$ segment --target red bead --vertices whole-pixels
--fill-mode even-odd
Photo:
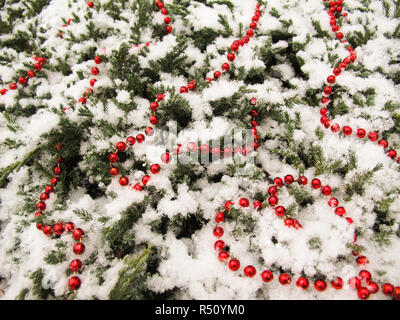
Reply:
[[[317,280],[314,284],[315,289],[320,292],[325,291],[327,287],[327,285],[325,281],[323,280]]]
[[[167,24],[170,24],[171,22],[171,18],[167,16],[167,17],[164,18],[164,22]]]
[[[240,267],[240,261],[237,259],[231,259],[228,264],[229,269],[232,271],[237,271]]]
[[[290,275],[286,273],[282,273],[279,277],[279,282],[283,285],[287,285],[291,283],[291,279]]]
[[[219,71],[215,71],[214,74],[214,78],[217,79],[221,76],[221,72]]]
[[[136,141],[139,143],[141,143],[145,140],[145,136],[142,134],[138,134],[136,137]]]
[[[360,256],[356,258],[356,261],[358,265],[365,265],[369,263],[368,259],[364,256]]]
[[[275,208],[275,212],[277,216],[281,217],[285,215],[286,213],[286,211],[284,207],[282,206],[278,206]]]
[[[91,70],[91,73],[94,75],[98,75],[99,73],[99,69],[97,67],[93,67]]]
[[[60,175],[61,173],[61,171],[60,166],[59,168],[58,166],[53,169],[55,175]]]
[[[224,214],[223,212],[218,212],[216,215],[215,220],[217,223],[221,223],[225,221]]]
[[[166,153],[162,154],[161,158],[162,162],[167,164],[168,163],[170,162],[171,158],[171,157],[169,153]]]
[[[157,101],[161,101],[164,100],[165,96],[165,94],[161,93],[157,95]]]
[[[243,271],[244,271],[244,273],[246,277],[250,277],[250,278],[255,276],[256,274],[256,270],[254,266],[248,265],[250,266],[246,266]]]
[[[372,292],[373,294],[378,292],[379,291],[379,287],[376,282],[370,281],[367,286],[367,287],[371,294]]]
[[[327,77],[327,82],[331,84],[335,83],[336,81],[336,77],[333,75],[331,75]]]
[[[156,5],[157,5],[159,9],[163,9],[164,7],[164,3],[161,1],[156,1]]]
[[[302,176],[300,178],[299,176],[298,183],[301,185],[306,185],[308,183],[308,179],[306,177]]]
[[[337,207],[335,210],[335,214],[342,217],[343,216],[344,216],[346,212],[345,208],[341,207]]]
[[[268,198],[268,202],[271,207],[273,207],[277,204],[278,204],[279,201],[277,197],[276,196],[272,196]]]
[[[57,177],[53,177],[51,180],[51,183],[54,187],[59,181],[59,179]]]
[[[94,86],[94,85],[97,80],[95,79],[91,79],[90,81],[90,85],[93,86]]]
[[[352,132],[352,128],[348,126],[344,126],[342,130],[344,134],[348,136],[349,134],[350,136]]]
[[[319,189],[321,186],[321,181],[319,179],[315,178],[311,181],[311,187],[315,189]]]
[[[222,262],[226,261],[229,257],[230,256],[228,252],[224,251],[220,251],[219,256],[218,254],[218,259]]]
[[[251,38],[252,37],[254,36],[254,31],[252,29],[248,29],[250,30],[247,30],[246,35],[247,33],[247,36]]]
[[[268,189],[268,193],[271,195],[276,195],[277,193],[277,187],[275,186],[270,186]]]
[[[151,177],[148,175],[146,175],[142,177],[142,181],[143,185],[147,185],[147,184]]]
[[[332,190],[330,186],[325,186],[321,188],[321,193],[326,196],[329,196],[331,194]]]
[[[286,175],[284,178],[286,184],[292,184],[294,181],[294,177],[291,175]]]
[[[163,8],[161,10],[161,14],[165,15],[169,14],[168,13],[167,9]]]
[[[364,138],[366,136],[366,132],[365,129],[359,128],[356,133],[357,137],[362,138]]]
[[[39,63],[35,63],[34,66],[35,69],[39,71],[42,69],[42,65]]]
[[[231,46],[231,50],[235,52],[237,52],[239,50],[239,46],[235,44],[232,44]]]
[[[27,83],[27,79],[24,77],[19,77],[18,82],[23,85]]]
[[[329,86],[327,86],[324,88],[324,92],[326,95],[330,95],[332,92],[332,88]]]
[[[45,227],[44,225],[42,232],[43,230],[43,233],[47,236],[51,236],[53,234],[53,230],[51,226],[47,225]]]
[[[332,132],[335,133],[339,132],[340,131],[340,127],[337,123],[331,126],[331,128]]]
[[[114,163],[118,161],[119,159],[118,155],[115,153],[111,153],[113,154],[110,154],[109,158],[109,162]]]
[[[337,76],[341,74],[341,69],[339,68],[335,68],[333,71],[334,75]]]
[[[71,290],[76,290],[80,288],[81,282],[81,280],[76,276],[74,276],[70,278],[68,282],[68,285]],[[93,3],[91,2],[88,3],[89,7],[93,8]],[[89,5],[92,4],[92,6]]]
[[[82,267],[82,262],[78,259],[73,259],[75,260],[71,261],[69,266],[71,270],[71,271],[76,272],[80,271]]]
[[[361,270],[359,273],[359,278],[360,276],[361,280],[366,280],[368,283],[372,278],[371,273],[367,270]]]
[[[151,164],[150,170],[152,174],[158,174],[161,170],[161,168],[159,164],[153,164],[152,166]]]
[[[350,287],[353,289],[359,289],[361,285],[361,283],[360,279],[356,277],[352,277],[351,279],[350,277],[348,284],[349,282]]]
[[[189,82],[187,86],[189,90],[194,90],[196,88],[196,84],[194,80],[190,81],[192,82]]]
[[[339,39],[343,39],[344,36],[343,33],[339,32],[336,33],[336,38]]]
[[[45,187],[45,192],[48,194],[53,192],[54,191],[54,187],[51,185],[49,185]]]
[[[36,209],[39,211],[44,211],[46,209],[46,205],[45,202],[41,201],[36,204]]]
[[[79,242],[75,244],[73,248],[74,253],[78,255],[83,254],[85,251],[85,245],[83,243]]]
[[[395,300],[400,300],[400,287],[398,286],[394,288],[394,293],[393,295]]]
[[[150,116],[150,120],[149,118],[151,124],[156,125],[159,121],[159,119],[155,116],[154,115]]]
[[[147,127],[145,130],[145,134],[148,136],[153,136],[154,132],[153,128],[151,127]]]
[[[271,271],[269,270],[265,270],[261,273],[261,277],[264,282],[269,282],[273,280],[273,275]]]
[[[125,142],[120,141],[120,143],[119,141],[116,145],[116,148],[120,151],[124,152],[125,151],[127,147]]]
[[[309,287],[309,283],[308,279],[304,277],[300,277],[296,282],[296,286],[303,289],[304,290],[305,290]]]
[[[186,93],[188,92],[188,88],[185,86],[181,86],[180,88],[180,92],[181,94]]]
[[[273,184],[279,187],[282,187],[283,185],[283,180],[281,178],[277,177],[278,178],[274,178],[273,182],[275,183]]]
[[[370,132],[368,135],[369,140],[372,141],[376,141],[378,138],[378,134],[375,132]]]
[[[54,232],[58,235],[60,235],[64,233],[64,225],[63,227],[62,223],[56,223],[53,228]]]
[[[218,250],[219,251],[225,248],[225,242],[221,240],[217,240],[214,245],[215,250]]]
[[[383,148],[387,148],[388,146],[388,141],[383,139],[381,139],[378,143],[378,145],[382,146]]]
[[[234,61],[235,59],[235,54],[231,52],[232,53],[228,53],[227,58],[229,61]]]
[[[121,177],[119,181],[120,185],[123,186],[127,186],[129,183],[129,179],[126,177]]]
[[[132,146],[133,145],[136,143],[136,139],[132,136],[129,136],[126,140],[127,143]]]
[[[387,296],[392,296],[394,292],[394,287],[393,285],[389,283],[386,283],[382,285],[382,290],[383,294],[385,294]]]
[[[224,232],[223,228],[220,227],[216,227],[214,230],[214,236],[218,238],[222,237],[224,233]]]
[[[31,78],[33,78],[35,75],[34,71],[29,70],[27,73],[27,76]]]
[[[227,63],[223,63],[222,66],[222,70],[227,72],[228,71],[230,70],[230,65]]]
[[[89,8],[93,8],[94,6],[94,4],[91,0],[89,3],[88,1],[88,6]],[[72,290],[74,290],[73,288]]]
[[[253,205],[255,209],[260,210],[261,210],[263,206],[262,205],[261,201],[257,201],[259,200],[255,201],[254,201]]]
[[[330,198],[328,201],[328,205],[331,207],[337,207],[339,202],[336,198]]]
[[[364,287],[361,287],[359,288],[357,293],[359,298],[363,300],[365,300],[369,298],[370,293],[368,289]]]
[[[172,28],[169,24],[166,28],[167,33],[171,33],[172,32]]]
[[[256,29],[257,27],[257,23],[253,21],[249,26],[251,29]],[[257,18],[258,20],[258,17]]]
[[[242,207],[248,207],[249,205],[249,200],[245,198],[241,198],[239,201],[239,205]]]
[[[73,231],[73,235],[72,235],[74,239],[78,241],[83,239],[84,234],[85,234],[83,230],[81,228],[77,228]]]
[[[71,231],[75,230],[75,226],[74,223],[70,222],[68,222],[64,224],[65,230],[65,231],[69,232],[73,232]]]
[[[100,57],[99,56],[95,56],[94,60],[96,64],[100,64],[102,61]]]
[[[342,289],[343,285],[343,281],[342,278],[338,277],[336,279],[331,281],[331,283],[332,287],[336,289],[337,290]]]
[[[112,167],[109,172],[111,172],[109,173],[113,176],[117,176],[119,173],[119,169],[116,167]]]
[[[0,94],[3,95],[5,95],[6,94],[8,90],[4,88],[0,90]]]
[[[40,199],[43,201],[45,201],[49,199],[49,195],[47,193],[43,193],[40,195]]]
[[[387,154],[388,154],[389,157],[393,159],[394,158],[397,156],[397,152],[395,150],[391,149],[392,150],[389,150]]]

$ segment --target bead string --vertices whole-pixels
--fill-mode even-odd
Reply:
[[[81,242],[85,234],[81,228],[76,228],[73,222],[62,223],[64,222],[58,222],[53,225],[43,224],[39,222],[36,225],[37,229],[41,230],[46,236],[50,237],[54,234],[61,236],[65,232],[72,233],[72,237],[77,241],[73,247],[73,252],[77,255],[82,255],[85,251],[85,245]],[[55,176],[51,179],[50,184],[46,186],[44,191],[40,196],[40,201],[36,205],[36,209],[35,218],[43,218],[46,207],[46,201],[51,198],[49,197],[55,190],[56,185],[60,182],[59,176],[61,175],[61,164],[63,160],[60,154],[63,145],[60,142],[57,146],[58,154],[57,164],[53,170]],[[68,284],[69,288],[74,291],[80,288],[81,282],[80,278],[76,274],[82,270],[82,263],[78,258],[71,261],[69,266],[74,275],[69,279]]]
[[[325,107],[332,101],[328,98],[333,92],[333,86],[336,82],[336,77],[341,75],[342,71],[346,70],[347,67],[356,61],[357,55],[354,49],[349,45],[345,47],[349,52],[349,56],[343,59],[333,70],[333,74],[327,77],[327,84],[323,91],[324,96],[320,99],[323,106],[320,110],[321,118],[320,120],[326,129],[330,128],[333,133],[342,132],[344,136],[349,136],[354,133],[358,138],[363,139],[367,137],[371,142],[377,142],[379,146],[383,147],[385,153],[392,159],[400,163],[400,157],[397,158],[398,152],[393,149],[388,149],[389,144],[387,140],[383,139],[379,139],[378,133],[374,131],[367,133],[365,129],[359,128],[354,131],[352,127],[346,124],[341,130],[339,123],[332,124],[333,119],[329,119],[328,114],[328,109]],[[344,12],[342,7],[344,0],[329,1],[329,9],[327,12],[331,18],[330,23],[332,31],[336,33],[336,39],[345,45],[347,43],[342,32],[339,32],[340,28],[336,21],[341,17],[347,17],[347,13]],[[324,4],[328,2],[327,0],[323,0]]]
[[[241,39],[233,41],[230,51],[227,55],[227,60],[233,62],[236,57],[235,52],[239,52],[239,48],[250,42],[250,38],[254,36],[254,32],[257,28],[257,22],[261,15],[260,4],[257,3],[254,15],[245,36]],[[118,152],[124,152],[128,145],[133,146],[136,142],[141,143],[146,139],[144,133],[139,133],[136,137],[130,136],[126,139],[126,143],[122,141],[117,142],[115,151],[109,155],[110,173],[113,176],[118,176],[120,169],[114,165],[119,160]],[[258,124],[256,120],[258,113],[255,107],[257,104],[257,98],[252,98],[249,103],[254,107],[251,113],[251,125],[254,141],[250,146],[246,146],[242,149],[234,149],[235,154],[241,152],[244,156],[248,154],[253,150],[257,150],[259,143],[259,138],[257,128]],[[190,142],[187,148],[189,152],[195,152],[199,150],[205,154],[210,153],[215,155],[230,156],[233,152],[228,148],[221,149],[217,147],[210,149],[208,145],[199,145],[194,142]],[[151,114],[149,118],[150,124],[154,126],[158,124],[159,120],[156,113],[162,101],[165,101],[166,92],[157,94],[156,100],[150,103]],[[132,190],[141,191],[144,189],[151,177],[148,173],[142,177],[142,183],[130,184],[127,176],[121,176],[118,183],[122,186],[129,186]],[[226,62],[222,64],[222,72],[216,69],[213,74],[213,78],[206,77],[205,81],[210,83],[219,79],[223,72],[229,72],[231,65]],[[190,80],[186,86],[181,86],[177,94],[182,95],[192,91],[196,90],[197,86],[195,80]],[[156,1],[157,6],[163,15],[169,14],[162,1]],[[151,164],[150,171],[153,175],[159,173],[161,169],[160,164]],[[166,30],[168,33],[172,33],[171,18],[166,16],[164,20],[167,25]],[[166,152],[161,157],[161,161],[165,163],[169,163],[171,158],[170,153]],[[153,127],[148,127],[145,131],[146,136],[151,136],[155,133]],[[180,154],[185,150],[182,150],[182,145],[178,144],[174,149],[175,154]],[[98,74],[98,69],[96,68],[91,72],[96,75]],[[85,101],[81,103],[86,103],[86,98],[79,98]]]
[[[34,78],[35,76],[35,70],[40,71],[45,63],[46,63],[46,58],[42,57],[38,57],[34,56],[33,58],[36,62],[34,65],[34,70],[28,70],[25,77],[23,76],[19,77],[17,81],[19,84],[23,86],[27,84],[28,80]],[[17,83],[13,82],[9,84],[9,90],[16,90],[18,88]],[[0,93],[1,95],[5,95],[8,91],[8,89],[4,88],[2,88],[1,90],[0,88]]]
[[[221,225],[225,222],[225,217],[235,203],[231,201],[227,201],[222,209],[215,215],[215,221],[217,224],[213,231],[213,235],[219,239],[214,244],[214,248],[218,253],[217,257],[219,261],[226,263],[231,271],[238,271],[241,265],[240,260],[236,258],[229,259],[232,255],[225,250],[228,246],[221,238],[224,234],[224,230]],[[278,201],[277,195],[278,189],[283,187],[284,183],[288,186],[295,182],[302,186],[306,186],[308,182],[308,178],[301,176],[296,181],[292,175],[286,175],[283,179],[278,177],[273,180],[274,184],[268,188],[268,200],[269,206],[275,210],[276,215],[280,217],[286,214],[284,208],[276,205]],[[371,272],[363,268],[359,273],[358,277],[352,277],[347,281],[352,289],[357,290],[357,294],[360,299],[367,299],[370,295],[378,292],[379,288],[378,284],[372,280]],[[395,287],[389,283],[385,283],[381,286],[383,294],[400,300],[400,287]],[[331,196],[332,189],[329,185],[323,186],[319,179],[315,178],[310,181],[311,187],[316,190],[320,189],[323,196]],[[328,205],[335,208],[335,214],[343,218],[346,214],[345,207],[339,207],[339,201],[335,198],[331,197],[328,201]],[[301,276],[296,280],[296,286],[304,290],[309,288],[310,282],[307,277]],[[328,285],[324,279],[317,279],[314,283],[314,289],[320,292],[327,290]],[[353,255],[356,256],[355,260],[358,266],[364,266],[369,263],[367,257],[359,254],[353,250]],[[287,273],[283,271],[278,278],[281,285],[289,285],[293,278]],[[243,272],[246,277],[253,278],[257,272],[256,267],[249,265],[243,268]],[[265,282],[273,281],[274,275],[271,270],[267,269],[261,272],[261,280]],[[330,282],[332,287],[338,290],[343,288],[343,279],[337,276]],[[301,228],[296,219],[286,218],[285,225],[289,227]],[[240,208],[246,208],[250,206],[250,201],[246,198],[240,198],[238,202]],[[264,207],[260,201],[253,201],[253,207],[259,211]],[[353,246],[357,248],[357,235],[353,234]],[[347,215],[346,219],[349,224],[353,224],[353,219]]]

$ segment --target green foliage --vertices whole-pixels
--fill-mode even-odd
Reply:
[[[377,164],[373,169],[369,170],[367,170],[361,173],[357,173],[352,179],[351,182],[346,184],[345,187],[345,195],[344,199],[347,201],[351,200],[354,194],[361,195],[363,195],[365,190],[365,186],[370,182],[372,178],[375,173],[383,168],[383,164]]]
[[[110,249],[109,256],[117,258],[121,258],[134,252],[136,243],[135,244],[134,235],[131,230],[133,226],[140,218],[144,212],[147,205],[148,199],[143,202],[133,204],[121,213],[121,218],[117,221],[111,226],[108,226],[102,229],[102,243],[108,242]]]
[[[44,271],[40,268],[30,274],[30,278],[33,282],[32,293],[40,299],[46,299],[53,298],[54,296],[54,290],[52,289],[44,289],[42,285],[43,277],[44,277],[43,272]]]
[[[119,279],[109,295],[109,299],[114,300],[136,300],[171,299],[178,288],[168,290],[161,294],[156,293],[149,290],[146,285],[147,280],[155,270],[158,264],[157,250],[150,245],[139,255],[129,255],[124,258],[124,262],[127,266],[119,272]]]

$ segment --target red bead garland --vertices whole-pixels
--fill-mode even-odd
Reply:
[[[73,239],[77,241],[74,246],[73,250],[75,254],[80,255],[85,252],[85,247],[82,241],[85,235],[84,231],[80,228],[75,227],[74,223],[70,222],[64,223],[58,222],[53,225],[45,225],[41,223],[36,224],[37,228],[42,231],[45,235],[49,237],[55,234],[58,236],[60,236],[66,232],[72,234]],[[56,177],[51,178],[51,185],[46,185],[44,192],[40,196],[41,201],[36,204],[36,209],[38,210],[35,214],[35,218],[44,216],[43,212],[45,211],[46,207],[45,201],[50,198],[50,194],[54,192],[54,186],[58,183],[59,179]],[[69,279],[68,284],[69,288],[74,291],[80,288],[81,284],[80,278],[75,275]],[[82,267],[82,262],[78,259],[74,259],[70,264],[70,268],[74,274],[81,271]],[[58,157],[57,161],[57,165],[54,169],[54,173],[59,176],[61,172],[60,164],[62,163],[62,158]],[[62,147],[62,143],[57,145],[57,150],[61,151]]]

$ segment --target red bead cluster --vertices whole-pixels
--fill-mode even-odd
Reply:
[[[270,207],[274,208],[275,214],[279,217],[283,217],[285,226],[289,227],[293,227],[296,229],[302,228],[301,224],[296,220],[286,216],[286,208],[282,206],[277,206],[279,202],[278,193],[279,188],[283,187],[283,184],[290,185],[296,182],[302,186],[306,186],[308,184],[308,180],[305,176],[300,176],[296,181],[292,175],[287,175],[283,178],[277,177],[273,180],[274,184],[268,188],[268,203]],[[317,178],[311,179],[310,185],[312,189],[320,189],[322,195],[327,196],[331,196],[332,190],[331,186],[322,186],[321,181]],[[346,213],[345,207],[339,207],[339,202],[335,197],[330,197],[328,201],[328,206],[335,208],[335,214],[341,217],[344,217]],[[352,218],[346,216],[346,219],[349,224],[353,223]]]
[[[333,133],[342,132],[346,137],[354,134],[361,139],[369,139],[369,141],[378,143],[378,145],[382,146],[388,157],[400,163],[400,159],[396,150],[388,148],[388,141],[384,139],[379,139],[378,133],[373,131],[369,132],[362,128],[354,129],[348,125],[343,126],[342,129],[338,123],[332,123],[333,120],[328,118],[328,111],[326,107],[331,101],[329,97],[333,92],[333,86],[336,81],[336,77],[340,75],[348,66],[356,61],[357,55],[353,48],[349,44],[345,47],[349,52],[349,56],[343,59],[333,70],[333,74],[327,77],[327,85],[324,89],[324,95],[321,100],[322,105],[324,105],[320,110],[321,118],[320,120],[326,129],[330,128]],[[329,9],[327,12],[331,18],[330,23],[332,31],[336,33],[336,38],[341,41],[342,45],[347,43],[342,32],[338,32],[340,28],[337,23],[338,18],[347,16],[347,13],[343,13],[342,10],[343,1],[339,0],[337,1],[329,1]],[[323,2],[328,2],[327,0]]]
[[[171,33],[172,32],[172,28],[171,24],[172,20],[171,19],[168,15],[168,11],[165,7],[164,3],[161,1],[156,1],[155,3],[156,5],[159,9],[162,15],[165,15],[164,21],[167,26],[166,25],[166,29],[167,33]]]
[[[33,57],[33,58],[36,62],[33,67],[34,67],[34,70],[28,70],[26,76],[24,77],[22,76],[18,78],[17,82],[21,85],[26,85],[29,79],[35,77],[35,71],[40,71],[42,68],[44,63],[46,62],[46,58],[42,57]],[[13,82],[9,84],[9,91],[10,90],[15,90],[18,88],[17,83]],[[5,95],[7,93],[8,89],[4,88],[2,88],[1,90],[0,88],[0,93],[1,95]]]
[[[85,245],[81,242],[85,234],[81,228],[76,228],[73,222],[62,223],[64,222],[58,222],[53,225],[49,225],[38,223],[36,225],[38,229],[42,231],[45,235],[50,237],[54,234],[60,236],[65,232],[72,233],[73,239],[77,241],[72,249],[76,255],[82,255],[85,251]],[[62,157],[58,157],[56,165],[53,170],[55,176],[51,179],[50,184],[46,186],[44,192],[40,196],[40,201],[36,205],[36,209],[35,218],[42,217],[45,215],[43,213],[46,209],[46,202],[50,197],[51,193],[53,193],[56,186],[60,180],[59,177],[61,174],[61,169],[60,165],[63,161]],[[68,285],[71,290],[75,290],[79,289],[81,282],[80,278],[75,275],[76,273],[81,271],[82,267],[82,262],[78,259],[74,259],[70,264],[70,268],[74,275],[68,280]],[[58,152],[63,148],[61,143],[57,145]]]
[[[230,253],[226,250],[227,246],[225,242],[221,238],[224,234],[224,230],[221,225],[225,220],[225,216],[230,210],[235,203],[231,201],[227,201],[224,206],[223,210],[219,211],[215,217],[216,226],[213,231],[214,236],[219,239],[214,243],[214,248],[218,253],[218,259],[222,262],[226,263],[231,271],[235,271],[239,270],[241,265],[240,260],[236,257],[232,257]],[[359,272],[359,277],[350,278],[348,282],[351,288],[357,290],[358,297],[362,299],[367,299],[370,294],[378,292],[379,288],[378,284],[372,281],[371,273],[368,270],[364,269]],[[282,179],[278,177],[274,179],[274,185],[268,188],[268,192],[269,196],[268,201],[271,207],[275,207],[275,213],[279,216],[283,216],[286,214],[285,209],[279,209],[277,196],[278,188],[282,187],[285,182],[288,185],[296,182],[301,185],[306,185],[308,181],[307,177],[301,176],[296,181],[292,175],[287,175]],[[382,284],[382,291],[385,295],[390,296],[396,299],[400,299],[400,287],[395,287],[389,283]],[[315,178],[311,180],[310,184],[313,189],[320,189],[322,194],[326,196],[331,196],[332,190],[330,186],[323,186],[319,179]],[[342,217],[347,213],[343,207],[338,207],[339,203],[337,199],[331,197],[328,201],[329,206],[336,208],[335,213]],[[328,282],[324,279],[316,279],[314,282],[314,289],[319,292],[325,291],[328,286]],[[311,281],[304,276],[300,276],[296,281],[296,286],[304,290],[308,289]],[[274,273],[270,270],[266,269],[260,273],[262,282],[271,282],[274,278]],[[289,285],[292,281],[292,276],[288,273],[282,272],[278,278],[281,285]],[[368,259],[364,256],[359,255],[357,252],[353,251],[353,255],[357,257],[355,260],[358,266],[364,266],[369,263]],[[256,267],[249,265],[243,268],[244,275],[251,278],[255,276],[257,272]],[[343,278],[336,277],[330,281],[332,288],[339,290],[343,288]],[[243,208],[249,207],[251,202],[246,198],[241,198],[238,202],[239,206]],[[284,225],[302,228],[294,219],[287,218],[284,220],[291,219],[291,222]],[[261,201],[253,201],[253,207],[259,211],[263,207]],[[354,233],[353,242],[353,246],[357,248],[357,237]],[[345,217],[350,225],[353,221],[350,217]]]
[[[87,100],[87,98],[91,96],[94,92],[95,91],[91,88],[88,88],[82,96],[78,100],[78,102],[82,104],[86,104]],[[100,74],[98,67],[94,66],[93,68],[92,66],[91,72],[93,76],[96,76]],[[100,56],[95,56],[94,61],[96,65],[98,65],[102,63]],[[97,81],[96,78],[91,78],[89,82],[90,86],[93,87]]]
[[[244,37],[240,39],[234,40],[230,47],[230,51],[227,55],[227,61],[232,62],[235,60],[236,56],[239,51],[240,47],[242,47],[246,44],[249,43],[250,39],[254,36],[254,33],[258,26],[257,23],[262,14],[259,3],[257,3],[255,12],[252,18],[252,22],[250,23],[248,28]],[[223,72],[228,72],[232,66],[228,62],[222,63],[222,72],[219,70],[214,71],[213,78],[209,77],[205,79],[207,82],[211,83],[211,81],[216,80],[220,78]]]
[[[136,137],[130,136],[126,139],[126,143],[121,141],[116,144],[116,151],[110,154],[108,159],[111,167],[109,172],[113,176],[118,176],[120,171],[116,164],[119,159],[118,152],[125,152],[127,148],[127,143],[129,146],[133,146],[137,143],[141,143],[145,140],[145,136],[140,132]],[[133,190],[142,191],[147,184],[151,177],[150,175],[146,174],[141,178],[142,184],[138,183],[134,184],[129,183],[129,179],[125,176],[121,176],[118,183],[122,186],[128,186]],[[150,167],[150,172],[155,175],[161,171],[161,166],[158,164],[152,164]],[[166,162],[167,158],[169,163],[169,155],[164,154],[162,157]]]

